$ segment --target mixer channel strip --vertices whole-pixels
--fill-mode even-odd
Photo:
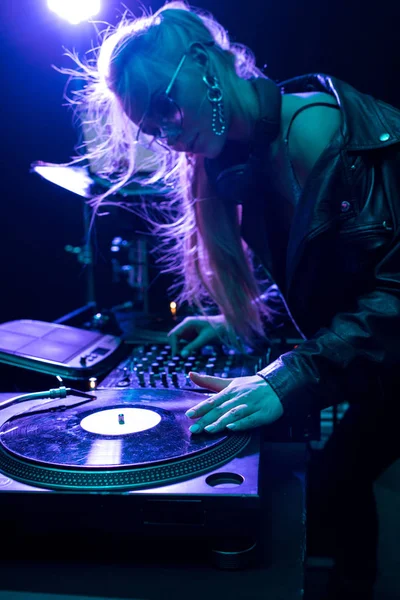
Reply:
[[[190,370],[205,374],[226,378],[253,375],[266,364],[257,357],[247,357],[231,351],[226,353],[217,352],[214,346],[207,346],[199,352],[193,352],[189,357],[171,356],[171,347],[167,345],[156,345],[141,345],[134,348],[130,356],[126,359],[100,383],[99,388],[170,388],[199,389],[191,381],[189,377]]]

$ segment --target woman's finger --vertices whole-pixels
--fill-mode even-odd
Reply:
[[[259,410],[249,415],[234,421],[232,421],[225,426],[232,431],[240,431],[258,427],[265,424],[265,418],[262,411]]]
[[[222,404],[230,399],[230,397],[227,392],[223,391],[220,393],[212,396],[201,402],[190,409],[185,413],[188,417],[193,419],[201,417],[205,415]]]
[[[214,330],[209,327],[203,327],[198,334],[194,340],[185,345],[185,346],[181,352],[181,356],[185,357],[190,355],[190,353],[198,350],[207,344],[210,340],[214,339],[215,335]]]
[[[212,423],[204,427],[205,430],[212,433],[218,432],[224,430],[228,426],[238,422],[242,421],[246,418],[250,418],[251,414],[251,408],[246,404],[239,404],[226,412],[218,419]]]
[[[177,325],[171,330],[169,331],[168,335],[168,339],[171,346],[171,355],[176,357],[177,352],[179,336],[183,335],[187,330],[195,328],[197,319],[194,317],[186,317],[182,322]]]
[[[168,332],[168,337],[173,336],[178,336],[182,334],[186,329],[193,327],[198,319],[197,317],[187,317]]]
[[[231,383],[232,379],[216,377],[214,376],[200,374],[192,371],[188,373],[191,381],[200,387],[202,387],[214,392],[218,392],[224,389]]]
[[[223,395],[225,400],[223,403],[212,407],[207,412],[203,412],[201,418],[192,426],[188,429],[194,433],[199,433],[209,426],[219,421],[233,409],[233,416],[236,416],[236,410],[238,406],[245,406],[242,398],[238,397],[231,398],[224,393]],[[244,417],[243,409],[239,412]]]

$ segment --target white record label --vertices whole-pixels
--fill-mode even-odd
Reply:
[[[156,426],[161,421],[161,417],[157,412],[147,409],[122,407],[118,408],[108,409],[93,413],[83,418],[80,424],[83,429],[87,431],[95,434],[112,436],[123,435],[141,432]]]

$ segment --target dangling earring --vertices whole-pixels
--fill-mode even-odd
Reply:
[[[208,75],[204,75],[203,80],[208,87],[207,96],[208,99],[212,105],[212,130],[214,134],[219,136],[223,135],[226,129],[226,124],[224,112],[223,97],[223,93],[215,76]]]

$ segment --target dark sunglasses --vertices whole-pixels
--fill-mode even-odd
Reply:
[[[144,116],[137,132],[136,141],[139,141],[139,138],[142,133],[153,138],[147,147],[149,147],[155,142],[163,146],[167,146],[162,140],[176,141],[181,134],[183,129],[183,117],[182,112],[179,106],[170,96],[170,92],[177,77],[187,56],[186,52],[182,57],[164,93],[156,95],[152,98],[149,109]],[[155,127],[146,125],[146,121],[151,119],[158,123]]]

